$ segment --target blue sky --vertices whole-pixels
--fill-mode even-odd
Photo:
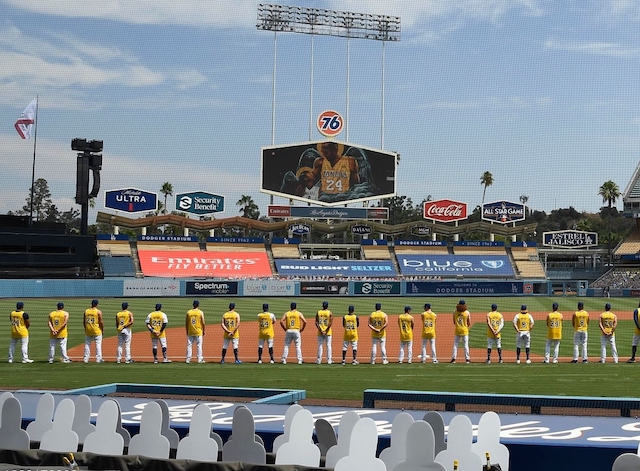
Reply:
[[[401,16],[402,41],[385,45],[385,150],[401,153],[397,189],[417,202],[428,196],[466,201],[471,209],[482,201],[481,174],[489,170],[496,181],[487,191],[486,202],[528,196],[531,209],[549,211],[563,206],[596,213],[602,203],[597,190],[604,181],[614,180],[624,192],[640,158],[640,0],[327,0],[287,2],[283,4]],[[171,182],[176,192],[199,190],[226,196],[224,217],[238,215],[237,201],[243,193],[251,195],[265,215],[270,196],[260,193],[260,147],[271,144],[273,33],[256,30],[257,2],[250,0],[192,0],[170,1],[0,0],[0,213],[21,208],[30,187],[33,140],[21,140],[12,125],[32,99],[39,94],[36,178],[47,178],[58,208],[65,210],[75,204],[75,154],[69,147],[72,138],[104,139],[102,186],[96,209],[103,209],[104,190],[132,187],[157,192],[165,181]],[[310,35],[282,33],[277,35],[276,144],[304,142],[309,138]],[[381,148],[381,42],[351,39],[349,142],[368,147]],[[315,36],[313,118],[326,108],[345,113],[347,42],[343,38]],[[313,140],[322,137],[313,129]]]

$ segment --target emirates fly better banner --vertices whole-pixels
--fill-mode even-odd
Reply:
[[[193,251],[167,251],[141,250],[139,256],[142,270],[145,276],[160,277],[182,278],[205,277],[210,278],[217,277],[221,278],[232,277],[271,276],[272,274],[266,251],[246,252],[215,252]]]

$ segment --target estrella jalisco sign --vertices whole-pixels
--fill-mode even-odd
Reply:
[[[573,230],[565,230],[561,231],[552,231],[543,233],[543,245],[547,246],[566,247],[592,247],[598,245],[598,233]]]
[[[220,212],[224,211],[224,196],[221,196],[200,191],[184,193],[176,195],[176,204],[175,206],[177,210],[198,215],[202,215]]]
[[[157,194],[133,188],[113,190],[105,192],[105,207],[112,209],[129,212],[136,212],[153,211],[157,210]]]

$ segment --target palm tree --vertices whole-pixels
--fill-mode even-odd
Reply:
[[[621,195],[618,185],[614,181],[609,180],[602,184],[599,189],[598,193],[602,198],[604,203],[608,203],[608,251],[609,265],[612,266],[611,239],[611,219],[612,205],[616,203],[617,200]]]
[[[482,204],[483,206],[485,199],[486,189],[493,184],[494,181],[493,176],[489,171],[485,171],[481,177],[481,183],[484,187],[483,191]]]
[[[258,219],[260,214],[258,210],[258,207],[255,203],[252,197],[248,195],[242,195],[240,199],[237,201],[236,205],[240,207],[239,211],[243,217],[251,219]]]
[[[172,196],[174,191],[171,183],[169,182],[164,182],[162,186],[160,190],[160,191],[164,196],[164,212],[166,215],[167,211],[167,200],[168,196]]]

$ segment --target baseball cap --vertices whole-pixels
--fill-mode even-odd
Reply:
[[[521,304],[521,311],[525,311],[527,310],[527,306],[523,304],[522,306]]]
[[[296,309],[297,305],[295,302],[292,302],[290,305],[290,309]]]
[[[324,301],[322,304],[323,309],[324,309],[328,308],[329,304],[327,301]]]
[[[429,303],[425,303],[424,306],[425,309],[429,309],[431,308],[431,304]]]
[[[200,302],[199,304],[199,300],[194,300],[193,302],[193,306],[195,307],[199,306]]]
[[[17,302],[16,305],[16,309],[22,309],[24,307],[24,303],[22,302]]]
[[[611,304],[610,303],[606,303],[605,305],[605,309],[608,310],[612,309],[611,308]]]
[[[122,305],[122,309],[127,309],[129,305],[127,302],[123,302]]]
[[[410,306],[406,306],[405,305],[404,310],[405,313],[411,311],[411,307]]]
[[[57,304],[57,308],[60,309],[64,308],[64,303],[60,302]]]
[[[491,309],[496,310],[498,308],[497,304],[493,303],[491,306]]]
[[[155,310],[158,311],[162,308],[162,304],[159,303],[155,305]]]
[[[559,306],[558,303],[554,302],[552,306],[553,309],[558,309]]]
[[[235,307],[235,303],[233,302],[232,301],[229,305],[229,309],[234,309]]]
[[[467,304],[466,303],[464,299],[460,299],[459,302],[459,304],[463,305]]]
[[[376,303],[375,305],[375,309],[378,310],[382,309],[381,308],[381,303]]]
[[[354,312],[355,309],[353,305],[350,305],[348,308],[348,312]]]
[[[582,309],[584,307],[584,303],[581,301],[577,303],[579,304],[577,305],[578,309]]]
[[[97,306],[98,305],[98,301],[97,299],[93,299],[91,302],[92,307],[93,306]]]
[[[264,303],[262,307],[263,309],[263,311],[267,311],[269,309],[269,305],[266,303]]]

